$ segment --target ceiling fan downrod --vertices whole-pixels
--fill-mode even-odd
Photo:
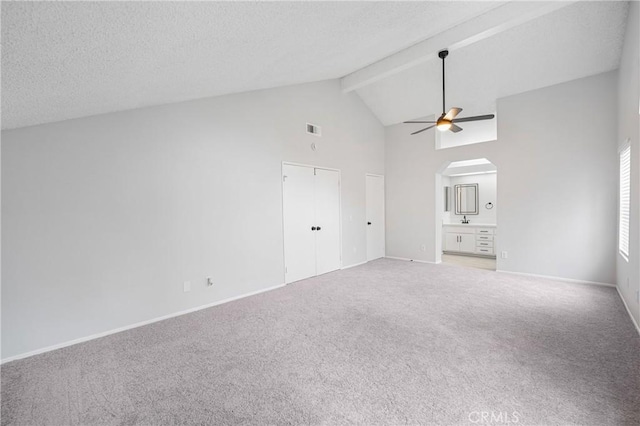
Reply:
[[[449,50],[445,49],[443,50],[438,52],[438,56],[442,59],[442,90],[443,94],[442,99],[442,115],[444,116],[446,112],[445,113],[446,109],[445,104],[446,106],[445,97],[445,59],[448,55],[448,51]]]

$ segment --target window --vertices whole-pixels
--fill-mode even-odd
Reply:
[[[620,181],[619,185],[620,189],[619,200],[619,251],[624,258],[628,261],[629,253],[629,227],[630,205],[630,146],[626,143],[620,152]]]

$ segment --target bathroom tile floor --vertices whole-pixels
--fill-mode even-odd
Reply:
[[[442,262],[448,264],[466,267],[481,269],[491,270],[496,271],[496,259],[480,257],[458,255],[442,254]]]

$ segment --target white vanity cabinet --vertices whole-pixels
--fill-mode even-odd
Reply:
[[[470,228],[463,228],[445,227],[444,241],[445,245],[444,251],[474,253],[476,246],[476,238],[474,230]]]
[[[496,228],[495,225],[443,225],[443,251],[452,253],[471,254],[486,256],[495,257]]]

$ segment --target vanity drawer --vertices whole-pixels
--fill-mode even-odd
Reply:
[[[494,240],[494,236],[492,235],[481,234],[477,234],[476,236],[476,240],[479,241],[492,241]]]
[[[476,248],[475,252],[479,254],[492,255],[494,254],[494,250],[493,247],[476,247]]]
[[[493,241],[477,241],[476,243],[476,247],[481,248],[493,248]]]
[[[476,234],[478,234],[483,235],[481,234],[489,235],[493,235],[494,233],[494,229],[492,228],[476,228]]]

